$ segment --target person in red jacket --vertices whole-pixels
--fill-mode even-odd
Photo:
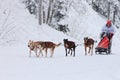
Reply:
[[[111,45],[112,41],[111,40],[115,32],[115,30],[112,24],[112,21],[111,20],[107,20],[106,25],[102,28],[101,39],[105,36],[107,35],[110,42],[109,47],[110,51],[111,49]]]
[[[108,35],[109,40],[111,40],[115,32],[115,30],[112,24],[112,21],[111,20],[107,20],[107,21],[106,25],[102,28],[101,39],[105,34]]]

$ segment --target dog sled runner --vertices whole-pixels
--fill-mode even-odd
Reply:
[[[95,53],[98,54],[106,53],[107,55],[111,53],[111,43],[107,35],[103,37],[101,41],[100,41],[95,49]]]

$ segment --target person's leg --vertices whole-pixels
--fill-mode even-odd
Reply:
[[[110,41],[108,48],[108,54],[112,53],[111,52],[112,41]]]

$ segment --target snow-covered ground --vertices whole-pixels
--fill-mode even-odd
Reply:
[[[53,58],[50,58],[48,55],[48,58],[42,57],[37,58],[33,52],[32,57],[29,57],[28,50],[27,46],[16,46],[14,47],[1,47],[0,50],[2,52],[0,58],[0,80],[81,80],[79,79],[86,80],[119,80],[120,78],[119,73],[120,75],[120,68],[119,70],[120,62],[119,64],[120,56],[120,55],[115,54],[111,55],[95,55],[95,53],[92,57],[90,56],[84,56],[84,54],[83,47],[77,47],[76,52],[76,57],[70,57],[72,56],[65,57],[65,54],[63,46],[61,46],[55,49],[55,52]]]
[[[73,12],[74,8],[71,8],[71,12],[69,14],[70,17],[69,24],[73,32],[72,36],[77,38],[77,40],[66,35],[53,29],[46,25],[39,26],[34,16],[31,16],[25,8],[23,4],[21,4],[19,0],[0,0],[3,3],[0,3],[0,10],[1,8],[0,15],[1,15],[0,22],[0,80],[120,80],[120,67],[119,69],[120,63],[119,64],[120,58],[120,54],[119,46],[120,48],[119,35],[120,30],[116,30],[116,33],[113,40],[112,53],[111,55],[96,55],[94,52],[93,56],[89,56],[91,55],[85,56],[84,53],[84,46],[82,45],[77,47],[76,50],[76,56],[74,57],[71,56],[65,57],[65,51],[63,46],[56,48],[53,57],[54,58],[50,58],[50,52],[48,52],[48,56],[47,58],[43,57],[36,57],[34,53],[32,53],[32,57],[29,57],[29,49],[27,46],[28,40],[30,39],[38,41],[38,40],[43,41],[52,41],[56,43],[62,42],[63,45],[63,38],[67,38],[76,42],[76,44],[82,44],[83,38],[85,36],[90,36],[95,39],[99,41],[99,35],[101,27],[101,26],[105,24],[105,19],[102,18],[90,8],[88,4],[83,0],[84,8],[86,12],[82,14],[75,13],[75,11]],[[72,27],[74,26],[79,26],[77,27]],[[97,44],[96,42],[95,47]]]

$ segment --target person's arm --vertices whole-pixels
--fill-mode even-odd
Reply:
[[[110,40],[111,40],[114,34],[112,33],[110,33],[108,37],[109,39]]]
[[[105,30],[106,32],[105,27],[106,26],[102,27],[101,33],[100,36],[101,40],[105,34]]]
[[[112,25],[111,30],[109,34],[109,39],[111,40],[115,32],[115,30],[113,26]]]
[[[101,40],[105,34],[105,32],[102,32],[100,36]]]

